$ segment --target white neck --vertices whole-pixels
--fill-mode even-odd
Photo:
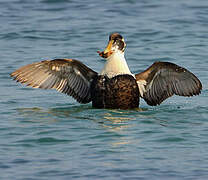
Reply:
[[[124,74],[128,74],[133,75],[130,71],[125,59],[124,54],[123,52],[119,51],[117,51],[107,58],[107,61],[105,65],[100,74],[101,75],[106,75],[110,78],[111,78],[117,75]]]

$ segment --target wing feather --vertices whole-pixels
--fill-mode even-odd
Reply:
[[[147,104],[154,106],[154,105],[158,105],[164,101],[166,99],[171,96],[175,94],[181,96],[191,96],[200,94],[200,93],[202,89],[202,85],[199,79],[192,73],[186,69],[179,66],[175,64],[167,62],[156,62],[146,70],[143,72],[135,75],[138,83],[138,85],[140,92],[141,97],[147,102]]]
[[[10,74],[17,81],[21,83],[25,84],[34,88],[49,89],[55,89],[60,92],[67,94],[75,98],[78,102],[83,103],[87,103],[91,101],[90,85],[95,76],[97,76],[97,73],[86,66],[77,60],[71,59],[55,59],[53,60],[47,60],[30,64],[22,67]]]

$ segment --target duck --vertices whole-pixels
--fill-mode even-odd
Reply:
[[[74,59],[60,59],[46,60],[26,65],[18,69],[10,74],[13,79],[21,83],[34,88],[49,89],[53,89],[71,96],[80,103],[84,104],[92,102],[92,107],[95,108],[118,109],[133,109],[139,107],[140,99],[141,97],[148,105],[153,106],[159,105],[166,99],[174,95],[184,96],[188,97],[201,94],[202,84],[198,78],[193,73],[182,67],[170,62],[155,61],[152,65],[142,72],[135,74],[132,73],[129,68],[125,58],[125,54],[126,44],[122,35],[118,33],[110,33],[108,44],[104,51],[97,51],[100,57],[106,59],[106,62],[103,68],[99,73],[84,65],[81,61]]]

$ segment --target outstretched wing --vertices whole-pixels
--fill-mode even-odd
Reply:
[[[87,103],[91,101],[90,86],[91,82],[96,75],[97,77],[97,73],[86,66],[77,60],[71,59],[55,59],[53,60],[47,60],[30,64],[22,67],[10,74],[17,81],[32,87],[34,88],[51,89],[56,89],[56,90],[71,96],[75,98],[78,102],[83,103]]]
[[[175,64],[167,62],[156,62],[144,71],[140,73],[135,75],[139,89],[140,93],[140,95],[147,103],[148,104],[153,106],[158,105],[164,101],[166,99],[174,94],[182,96],[191,96],[200,94],[200,93],[202,89],[202,85],[200,81],[195,75],[184,68],[181,67]]]

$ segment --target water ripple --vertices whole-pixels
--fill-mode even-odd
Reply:
[[[207,179],[208,150],[208,112],[207,101],[208,83],[207,69],[208,65],[207,54],[207,28],[208,6],[205,0],[157,1],[146,1],[126,0],[105,1],[102,5],[99,1],[91,0],[87,2],[80,0],[38,0],[34,1],[20,0],[1,0],[0,5],[1,26],[0,37],[1,60],[0,73],[0,90],[1,94],[0,107],[0,159],[1,179],[88,179]],[[81,105],[71,98],[52,90],[45,91],[37,89],[27,88],[11,80],[9,74],[19,67],[30,63],[47,59],[60,58],[74,58],[80,60],[99,73],[105,62],[97,55],[96,51],[104,49],[108,40],[108,35],[113,32],[120,32],[124,37],[127,43],[126,56],[129,66],[133,73],[137,73],[146,69],[155,61],[169,61],[185,67],[198,76],[204,85],[201,95],[191,98],[173,96],[159,106],[150,107],[142,99],[140,108],[133,110],[123,110],[93,109],[90,104]]]

